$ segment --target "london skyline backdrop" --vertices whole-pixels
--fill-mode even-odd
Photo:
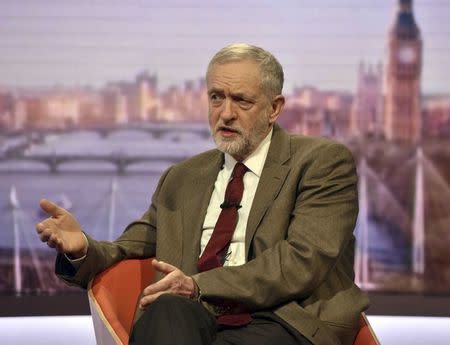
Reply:
[[[285,70],[286,80],[284,92],[289,94],[295,86],[313,85],[322,89],[356,91],[357,67],[361,60],[373,64],[385,61],[388,30],[391,26],[398,1],[353,0],[345,1],[300,1],[288,0],[276,2],[251,0],[222,3],[217,1],[190,1],[170,0],[163,5],[148,1],[77,1],[27,0],[19,2],[3,0],[0,7],[0,88],[24,87],[37,88],[57,85],[72,87],[91,86],[100,87],[110,81],[130,79],[140,71],[146,69],[158,75],[158,86],[162,89],[202,77],[208,61],[215,51],[227,44],[240,41],[260,45],[278,57]],[[424,44],[424,58],[422,80],[422,94],[450,94],[450,71],[444,67],[450,58],[450,21],[446,20],[450,14],[450,3],[437,0],[416,0],[413,5],[416,21],[420,27]]]
[[[292,133],[328,137],[344,142],[353,151],[362,182],[368,189],[360,191],[360,209],[366,209],[357,231],[359,255],[355,269],[364,288],[448,294],[450,288],[449,217],[445,207],[450,201],[450,145],[450,99],[449,70],[445,68],[450,50],[450,24],[446,19],[450,6],[442,1],[414,1],[414,20],[408,14],[411,0],[369,1],[285,1],[277,8],[268,6],[268,1],[246,1],[241,9],[235,1],[225,4],[195,1],[171,1],[163,7],[144,1],[121,2],[114,0],[28,0],[18,4],[0,2],[0,83],[5,85],[5,92],[0,86],[0,171],[2,175],[0,225],[14,231],[14,255],[11,247],[13,232],[6,232],[9,246],[0,256],[7,258],[1,267],[0,290],[21,293],[21,279],[12,280],[12,267],[21,267],[14,258],[24,257],[24,292],[45,291],[33,278],[39,270],[25,237],[23,252],[19,246],[20,231],[28,235],[40,215],[36,211],[38,198],[50,194],[83,215],[83,224],[104,234],[122,230],[123,226],[114,226],[116,206],[122,218],[134,219],[124,212],[139,210],[148,202],[148,194],[155,187],[160,172],[177,159],[183,159],[212,146],[206,124],[207,104],[203,75],[209,58],[216,50],[233,41],[248,41],[272,51],[285,67],[287,103],[280,124]],[[396,22],[411,34],[408,45],[416,57],[425,56],[416,63],[403,58],[397,30],[387,37],[399,2],[405,5]],[[46,255],[46,272],[52,276],[53,258]],[[385,58],[388,39],[391,39],[389,65]],[[7,85],[20,85],[32,88],[23,92]],[[416,37],[415,20],[422,33],[422,42]],[[103,209],[101,216],[93,217],[91,210]],[[380,60],[384,66],[384,72],[376,66]],[[359,67],[361,59],[370,64]],[[389,80],[382,89],[382,78]],[[97,87],[84,89],[85,84]]]

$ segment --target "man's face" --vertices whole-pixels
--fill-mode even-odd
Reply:
[[[243,160],[253,152],[268,133],[274,121],[270,116],[273,112],[271,101],[262,88],[259,65],[251,61],[245,60],[213,65],[208,74],[207,83],[209,106],[209,122],[214,140],[219,150],[226,152],[239,161]]]

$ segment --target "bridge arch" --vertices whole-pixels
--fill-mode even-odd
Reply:
[[[8,158],[10,159],[0,160],[0,172],[16,172],[21,171],[26,172],[30,171],[37,172],[50,172],[50,167],[47,163],[43,161],[27,160],[12,158]]]

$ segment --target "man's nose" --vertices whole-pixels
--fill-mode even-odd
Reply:
[[[228,98],[225,98],[223,105],[223,107],[220,115],[221,119],[225,122],[232,120],[236,118],[236,114],[232,100]]]

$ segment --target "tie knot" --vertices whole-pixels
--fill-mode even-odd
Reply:
[[[242,178],[244,175],[248,170],[248,168],[241,162],[237,162],[233,170],[232,175],[233,178]]]

